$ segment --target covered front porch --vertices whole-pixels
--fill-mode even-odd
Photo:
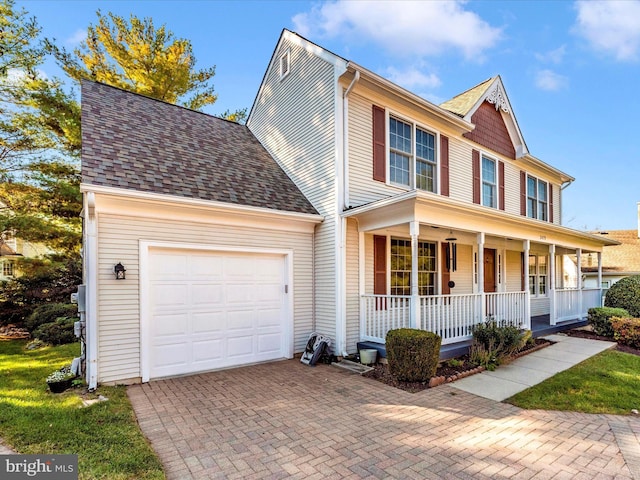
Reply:
[[[470,206],[434,195],[413,192],[392,202],[387,200],[377,206],[369,205],[346,213],[344,217],[356,219],[359,238],[358,301],[359,321],[357,342],[372,342],[383,346],[388,330],[399,328],[416,328],[436,333],[442,338],[443,352],[470,343],[472,326],[488,320],[533,331],[534,336],[545,335],[585,321],[588,309],[602,305],[602,290],[598,288],[583,288],[579,267],[582,253],[596,254],[601,272],[602,239],[557,225],[476,206]]]

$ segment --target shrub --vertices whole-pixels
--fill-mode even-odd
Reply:
[[[470,360],[477,365],[481,365],[487,368],[500,364],[507,358],[513,355],[522,349],[531,337],[531,331],[523,331],[514,326],[508,325],[500,325],[494,320],[490,320],[476,325],[472,328],[472,334],[473,338],[470,350]]]
[[[30,316],[24,321],[25,328],[31,332],[33,332],[41,325],[54,322],[61,317],[74,317],[77,312],[77,305],[61,303],[50,303],[38,306]]]
[[[633,317],[640,317],[640,275],[624,278],[612,285],[608,291],[605,298],[605,307],[624,308]]]
[[[61,317],[54,322],[46,323],[38,327],[32,334],[35,338],[47,343],[54,345],[66,344],[75,342],[77,339],[74,334],[74,326],[75,318]]]
[[[435,375],[439,360],[439,355],[441,343],[441,337],[434,333],[415,329],[403,328],[389,331],[386,336],[387,357],[390,373],[399,380],[411,382],[426,382]]]
[[[610,321],[611,317],[630,317],[629,313],[624,309],[620,308],[604,307],[597,307],[588,309],[588,322],[592,327],[594,333],[602,336],[611,337],[615,335]]]
[[[633,348],[640,349],[640,318],[633,318],[611,317],[611,323],[614,333],[614,339],[620,344],[629,346]]]

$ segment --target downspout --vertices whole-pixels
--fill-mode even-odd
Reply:
[[[96,291],[97,287],[97,229],[95,196],[94,192],[85,192],[85,205],[86,217],[85,221],[86,233],[84,249],[85,263],[85,276],[84,281],[86,285],[86,380],[88,384],[88,389],[93,392],[97,387],[98,370],[97,355],[98,344],[97,337],[97,295]]]
[[[349,185],[348,152],[348,96],[360,78],[360,73],[356,70],[354,77],[349,85],[343,94],[343,118],[342,120],[343,140],[342,187],[343,196],[341,208],[344,212],[349,206]],[[347,221],[343,216],[340,219],[341,224],[340,253],[340,262],[342,270],[340,273],[341,280],[341,295],[340,295],[342,323],[341,340],[339,347],[342,357],[348,357],[348,352],[346,351],[347,335],[346,306],[346,249]]]

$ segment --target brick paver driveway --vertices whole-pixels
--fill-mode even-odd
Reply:
[[[640,419],[627,417],[521,410],[512,406],[476,397],[445,385],[413,395],[323,364],[312,368],[292,360],[136,385],[128,390],[142,429],[163,461],[168,479],[207,478],[298,478],[307,480],[333,478],[397,478],[586,479],[601,478],[632,479],[640,467]]]

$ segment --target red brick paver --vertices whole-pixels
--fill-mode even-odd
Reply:
[[[640,420],[636,418],[546,411],[525,411],[509,405],[477,397],[447,386],[412,394],[324,365],[312,368],[293,360],[153,382],[129,387],[128,391],[141,427],[164,464],[168,479],[263,479],[298,478],[307,480],[357,478],[448,479],[633,479],[639,467],[637,446]]]

